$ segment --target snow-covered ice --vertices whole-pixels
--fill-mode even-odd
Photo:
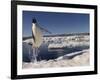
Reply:
[[[52,67],[62,67],[77,66],[84,66],[89,65],[90,61],[89,63],[90,57],[89,48],[90,42],[89,35],[74,35],[72,36],[57,36],[53,37],[55,36],[51,37],[53,36],[45,37],[43,39],[43,46],[44,44],[48,47],[46,49],[50,50],[51,49],[56,49],[60,48],[58,49],[62,50],[61,52],[62,54],[63,50],[62,48],[66,48],[66,46],[69,50],[69,48],[73,48],[78,47],[78,48],[82,46],[87,46],[89,47],[80,51],[75,51],[67,54],[67,52],[65,55],[59,56],[59,57],[55,59],[45,60],[41,60],[35,63],[36,62],[23,62],[22,67],[25,68],[37,68]],[[30,39],[27,39],[22,42],[24,42],[32,45],[32,44],[34,45],[32,41],[33,41],[31,37]],[[59,50],[58,52],[60,52]]]

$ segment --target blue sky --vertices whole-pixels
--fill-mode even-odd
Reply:
[[[32,19],[35,17],[37,20],[40,26],[50,31],[51,32],[53,33],[51,34],[57,34],[70,33],[85,32],[89,32],[89,14],[71,13],[64,13],[48,12],[44,12],[28,11],[23,11],[23,35],[24,37],[29,36],[33,35],[32,34],[31,30],[32,28]],[[47,35],[47,33],[46,33],[43,35]]]

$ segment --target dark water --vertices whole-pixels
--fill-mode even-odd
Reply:
[[[55,59],[59,57],[60,56],[64,56],[62,55],[68,54],[73,52],[80,51],[84,49],[88,49],[90,47],[88,46],[84,46],[70,47],[66,47],[62,49],[48,49],[48,45],[46,44],[42,44],[42,45],[39,49],[39,51],[37,59],[38,61],[42,60],[46,60]],[[32,58],[32,49],[31,45],[27,44],[28,43],[23,42],[23,61],[26,62],[30,62]]]

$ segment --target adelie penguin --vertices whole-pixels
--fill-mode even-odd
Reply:
[[[52,33],[47,30],[39,26],[39,25],[36,19],[34,18],[32,21],[32,34],[33,42],[32,46],[34,50],[33,53],[34,56],[35,54],[35,57],[33,56],[35,59],[36,62],[37,60],[36,56],[38,56],[38,54],[39,50],[38,50],[41,45],[43,42],[43,32],[45,32]]]

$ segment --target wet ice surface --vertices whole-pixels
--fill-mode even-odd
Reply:
[[[66,47],[59,49],[48,49],[48,45],[44,44],[41,44],[43,45],[39,48],[39,52],[37,58],[38,61],[44,60],[48,60],[55,59],[66,54],[74,53],[75,52],[85,50],[83,49],[87,49],[90,47],[87,45],[83,45],[85,46],[80,45],[75,47]],[[23,61],[26,62],[30,62],[31,61],[32,53],[32,46],[26,43],[23,43]],[[69,58],[71,58],[70,56]]]

